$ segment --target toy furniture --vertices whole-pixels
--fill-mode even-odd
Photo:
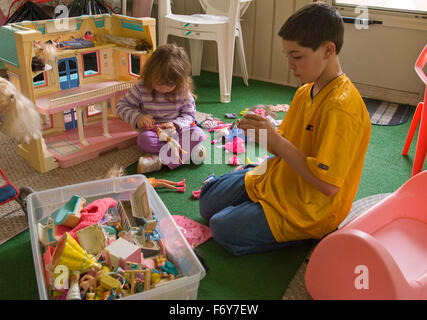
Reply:
[[[337,231],[325,237],[315,248],[308,263],[305,278],[306,288],[314,299],[427,299],[427,208],[425,204],[425,191],[427,187],[427,170],[412,177],[396,191],[357,217],[345,224]]]
[[[142,263],[143,258],[142,257],[142,253],[140,247],[122,238],[119,238],[113,242],[108,246],[105,249],[107,265],[112,266],[114,269],[120,266],[125,269],[127,264],[121,265],[121,261],[130,261],[138,264]]]
[[[218,63],[220,86],[221,102],[226,103],[230,103],[235,42],[237,37],[237,52],[240,62],[242,72],[242,76],[246,85],[248,85],[248,76],[244,51],[242,31],[240,23],[240,15],[243,14],[252,0],[198,0],[207,14],[182,15],[178,14],[173,14],[171,8],[171,0],[158,0],[159,16],[159,44],[167,44],[167,38],[169,34],[189,39],[192,68],[192,75],[200,75],[200,71],[202,56],[203,40],[212,40],[217,42],[218,54]]]
[[[80,219],[80,214],[86,203],[85,199],[77,195],[73,195],[70,200],[52,214],[52,218],[55,225],[62,225],[67,227],[74,228],[78,223]]]
[[[59,166],[65,168],[96,157],[109,150],[125,147],[136,142],[137,132],[126,123],[117,117],[115,107],[121,96],[135,84],[139,77],[143,65],[156,47],[155,18],[136,18],[119,15],[100,14],[96,15],[36,21],[25,21],[2,26],[0,30],[0,59],[7,69],[9,79],[21,93],[31,100],[42,117],[43,127],[43,137],[18,145],[18,153],[33,167],[41,173],[49,171]],[[40,57],[40,44],[55,44],[57,53],[44,57],[45,69],[37,71],[32,71],[32,61],[34,57]],[[130,43],[143,43],[149,49],[133,48],[111,40],[127,38]],[[74,44],[60,48],[60,44]],[[79,45],[84,42],[84,46]]]
[[[412,176],[413,176],[423,170],[427,152],[427,108],[426,104],[427,98],[427,77],[423,70],[423,69],[427,62],[427,45],[426,45],[417,60],[415,66],[415,70],[425,85],[424,101],[419,103],[417,107],[411,123],[409,131],[406,139],[402,155],[407,155],[409,149],[415,132],[419,123],[420,123],[413,167],[412,172]]]

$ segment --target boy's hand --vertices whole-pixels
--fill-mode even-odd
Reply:
[[[155,121],[151,115],[144,115],[140,117],[137,122],[137,127],[141,129],[148,129],[146,130],[152,129],[153,125],[154,125]]]
[[[267,119],[256,114],[251,114],[245,113],[244,117],[238,122],[238,128],[242,129],[247,136],[247,129],[255,129],[255,139],[258,144],[260,140],[258,134],[266,134],[266,140],[267,146],[265,146],[270,153],[277,155],[279,151],[277,149],[280,145],[281,136],[278,132],[275,126]]]

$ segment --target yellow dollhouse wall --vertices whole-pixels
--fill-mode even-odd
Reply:
[[[34,41],[39,41],[43,43],[49,40],[65,41],[73,37],[83,37],[87,31],[93,32],[95,41],[102,35],[109,34],[124,37],[143,39],[150,43],[153,52],[156,47],[155,18],[136,18],[114,15],[98,15],[77,17],[68,19],[68,28],[62,28],[66,25],[61,21],[54,20],[30,21],[13,24],[12,36],[15,40],[18,59],[16,65],[4,63],[9,72],[9,79],[22,93],[35,103],[38,96],[61,92],[59,80],[58,65],[58,60],[69,57],[76,57],[78,63],[79,85],[95,82],[99,82],[112,80],[136,82],[138,78],[129,74],[129,54],[133,53],[141,56],[141,67],[152,53],[140,52],[109,43],[97,43],[96,47],[74,50],[58,50],[54,61],[46,61],[52,68],[44,73],[47,85],[34,88],[33,79],[37,73],[33,73],[31,69],[31,62],[34,55]],[[40,172],[46,172],[58,167],[52,155],[43,149],[44,143],[42,139],[33,140],[28,144],[18,146],[18,153],[28,161],[30,165]],[[83,76],[83,68],[82,53],[98,50],[100,73],[89,77]],[[53,127],[43,134],[51,134],[63,130],[64,122],[62,113],[52,114]],[[116,96],[113,100],[112,110],[115,107]],[[62,27],[58,29],[58,23]]]
[[[113,80],[122,81],[136,82],[138,77],[130,73],[131,66],[129,57],[131,53],[141,56],[140,62],[141,68],[151,53],[141,52],[104,42],[102,35],[111,34],[116,36],[143,39],[149,43],[155,51],[156,48],[155,19],[151,18],[136,18],[117,15],[97,15],[95,16],[86,16],[71,18],[68,21],[68,29],[59,30],[55,28],[55,20],[38,21],[30,22],[22,22],[19,25],[27,29],[31,29],[37,33],[36,39],[42,42],[60,38],[60,41],[65,41],[74,37],[79,38],[83,37],[88,31],[94,36],[94,40],[103,43],[96,43],[95,47],[76,50],[58,50],[56,60],[50,62],[52,69],[48,71],[44,72],[44,78],[47,84],[42,86],[34,87],[29,88],[29,96],[36,97],[60,91],[59,77],[57,64],[58,60],[67,58],[76,57],[78,66],[79,81],[80,85],[96,82],[109,81]],[[83,54],[97,52],[99,64],[98,65],[99,72],[95,75],[85,76],[83,68]],[[32,83],[34,75],[33,73],[27,75]],[[34,49],[31,53],[27,53],[26,56],[35,56]],[[31,64],[31,60],[26,63]],[[62,22],[59,26],[63,26]]]

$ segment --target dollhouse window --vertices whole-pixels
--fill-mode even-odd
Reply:
[[[45,72],[42,72],[33,78],[33,84],[35,88],[37,88],[47,86],[47,81],[46,77]]]
[[[130,75],[136,76],[140,76],[141,70],[141,59],[140,55],[134,54],[129,54],[129,71]]]
[[[98,52],[89,52],[91,53],[86,53],[82,54],[83,66],[84,73],[83,71],[83,73],[85,77],[92,76],[96,75],[100,73],[100,67],[98,55]]]

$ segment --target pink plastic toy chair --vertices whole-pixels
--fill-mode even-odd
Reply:
[[[327,236],[315,247],[308,263],[305,278],[306,288],[314,299],[427,299],[427,208],[425,204],[427,185],[427,170],[412,177],[397,190],[380,202],[346,224],[340,229]]]
[[[407,155],[409,149],[415,132],[420,121],[421,120],[418,136],[414,161],[412,173],[412,176],[422,171],[426,157],[427,151],[427,112],[426,108],[427,90],[427,77],[424,72],[423,69],[427,62],[427,45],[426,45],[420,55],[416,62],[415,66],[415,70],[419,76],[426,86],[424,96],[424,101],[419,103],[417,107],[412,121],[410,127],[403,150],[402,155]]]

